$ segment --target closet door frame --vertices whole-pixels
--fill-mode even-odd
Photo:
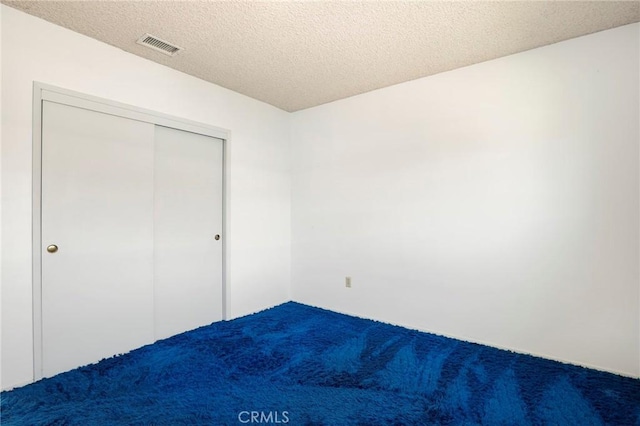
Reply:
[[[227,217],[227,209],[229,197],[229,144],[231,132],[225,129],[154,111],[85,94],[34,81],[33,91],[32,150],[33,154],[32,195],[32,287],[33,319],[33,381],[43,378],[43,335],[42,312],[42,202],[42,129],[43,105],[45,101],[57,103],[176,129],[212,137],[222,141],[223,157],[223,184],[222,217],[223,236],[222,241],[222,320],[229,318],[227,309],[229,298],[228,283],[228,261],[227,250],[229,238],[229,229]]]

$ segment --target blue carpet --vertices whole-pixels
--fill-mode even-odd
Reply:
[[[295,303],[286,304],[249,316],[200,328],[116,357],[1,394],[2,425],[236,425],[240,424],[353,425],[640,425],[640,381],[615,375],[347,316]]]

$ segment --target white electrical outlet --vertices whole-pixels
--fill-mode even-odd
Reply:
[[[350,288],[351,288],[351,277],[347,277],[349,276],[345,277],[345,287]]]

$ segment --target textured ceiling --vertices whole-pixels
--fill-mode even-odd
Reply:
[[[640,1],[569,2],[543,1],[514,2],[456,1],[321,1],[317,2],[121,1],[1,1],[5,4],[141,56],[289,111],[299,110],[380,88],[618,26],[640,21]],[[170,57],[136,44],[136,40],[147,32],[186,49],[174,57]]]

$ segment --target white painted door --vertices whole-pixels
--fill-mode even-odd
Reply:
[[[154,128],[152,124],[46,101],[43,105],[42,142],[42,345],[43,374],[46,377],[153,342],[153,248]],[[46,248],[57,245],[57,252],[51,254]]]
[[[222,319],[222,211],[223,189],[223,146],[221,140],[202,135],[156,125],[155,135],[154,258],[154,271],[156,339],[163,338]]]

